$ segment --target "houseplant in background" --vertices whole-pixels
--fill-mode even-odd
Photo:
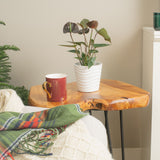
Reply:
[[[11,63],[9,61],[9,57],[6,53],[6,51],[10,50],[14,51],[18,51],[21,50],[17,47],[13,45],[2,45],[4,46],[0,46],[0,89],[6,89],[6,88],[15,90],[17,93],[21,98],[24,104],[27,105],[28,103],[28,98],[29,92],[24,86],[16,87],[10,84],[9,83],[9,82],[11,78],[9,74],[11,70]],[[4,25],[6,24],[2,21],[0,21],[0,24]]]
[[[94,20],[92,21],[87,20],[89,19],[84,19],[79,23],[68,22],[64,25],[63,29],[63,33],[69,33],[71,40],[72,41],[68,41],[69,45],[61,45],[61,46],[73,48],[72,50],[67,50],[70,52],[76,54],[75,58],[80,62],[74,64],[77,82],[77,86],[79,91],[84,92],[91,92],[99,90],[100,79],[101,75],[102,63],[98,62],[96,62],[96,57],[98,52],[98,48],[103,47],[110,45],[111,41],[111,39],[107,32],[105,28],[97,29],[98,25],[98,22]],[[107,43],[96,43],[96,39],[97,35],[99,35],[103,37],[106,42]],[[74,41],[76,40],[74,39],[78,37],[73,38],[73,34],[81,35],[82,41]]]

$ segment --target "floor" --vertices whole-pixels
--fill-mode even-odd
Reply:
[[[125,160],[141,160],[141,148],[125,148]],[[121,149],[119,148],[115,148],[117,149],[113,148],[113,156],[114,160],[122,160],[121,157]]]

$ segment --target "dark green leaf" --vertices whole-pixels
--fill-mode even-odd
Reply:
[[[0,50],[3,50],[1,51],[6,50],[12,50],[16,51],[21,50],[19,48],[13,45],[3,45],[5,46],[0,46]]]
[[[108,46],[110,44],[93,44],[94,49],[95,48]]]
[[[85,53],[82,52],[82,59],[85,59],[86,56]]]
[[[96,57],[92,57],[91,60],[93,64],[95,63]]]
[[[76,47],[76,45],[61,45],[59,46],[68,47]]]
[[[4,61],[8,60],[9,58],[5,53],[1,53],[0,51],[0,58],[1,62]]]
[[[83,19],[80,23],[80,24],[82,27],[83,28],[87,28],[88,27],[87,24],[89,21],[88,19]]]
[[[68,50],[68,52],[74,53],[78,53],[79,54],[80,53],[79,50]]]
[[[82,58],[82,65],[86,66],[87,61],[86,57],[87,58],[85,53],[82,52],[81,56]]]
[[[88,64],[88,68],[89,68],[95,64],[96,57],[93,57],[89,60]]]
[[[81,61],[83,59],[79,57],[75,57],[75,59],[77,59]]]
[[[88,54],[86,57],[86,63],[88,63],[90,59],[90,56]]]
[[[0,21],[0,24],[7,25],[2,21]]]
[[[89,50],[89,53],[98,53],[98,50]]]
[[[111,39],[108,34],[105,28],[103,28],[99,30],[98,29],[97,33],[102,36],[105,40],[111,42]]]
[[[94,44],[94,40],[92,38],[90,41],[91,46],[92,45]]]

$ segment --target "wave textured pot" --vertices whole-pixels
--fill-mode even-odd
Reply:
[[[83,66],[79,64],[81,63],[75,63],[74,67],[75,69],[76,79],[78,90],[82,92],[91,92],[98,91],[99,89],[100,81],[101,77],[102,63],[98,62],[90,68],[88,70],[88,66]]]

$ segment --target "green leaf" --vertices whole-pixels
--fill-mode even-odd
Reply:
[[[17,51],[21,50],[17,47],[13,45],[3,45],[5,46],[0,46],[0,50],[2,51],[3,50],[12,50]]]
[[[102,36],[105,40],[111,42],[111,39],[108,34],[105,28],[103,28],[97,31],[98,30],[96,30],[98,34]]]
[[[98,50],[89,50],[89,53],[98,53]]]
[[[68,52],[74,53],[78,53],[79,55],[80,51],[78,50],[68,50]]]
[[[82,52],[82,59],[85,59],[86,56],[85,53]]]
[[[59,46],[68,47],[76,47],[76,45],[61,45]]]
[[[94,65],[96,58],[97,57],[93,57],[89,60],[88,64],[88,68],[89,68]]]
[[[92,38],[90,41],[91,46],[92,45],[94,44],[94,40]]]
[[[73,44],[81,46],[80,45],[82,44],[86,46],[88,46],[84,43],[86,42],[76,42],[68,41],[69,43],[73,43]]]
[[[7,25],[2,21],[0,21],[0,24]]]
[[[83,19],[80,23],[80,24],[82,27],[83,28],[88,28],[87,23],[90,21],[87,19]]]
[[[1,62],[5,61],[9,59],[9,56],[4,52],[0,52],[0,60]]]
[[[77,59],[81,61],[83,59],[79,57],[75,57],[75,59]]]
[[[92,57],[91,60],[93,64],[95,63],[96,57]]]
[[[81,55],[82,61],[82,65],[86,66],[86,65],[87,61],[86,63],[87,59],[86,60],[86,55],[83,51]]]
[[[96,48],[108,46],[110,44],[93,44],[93,47]]]

